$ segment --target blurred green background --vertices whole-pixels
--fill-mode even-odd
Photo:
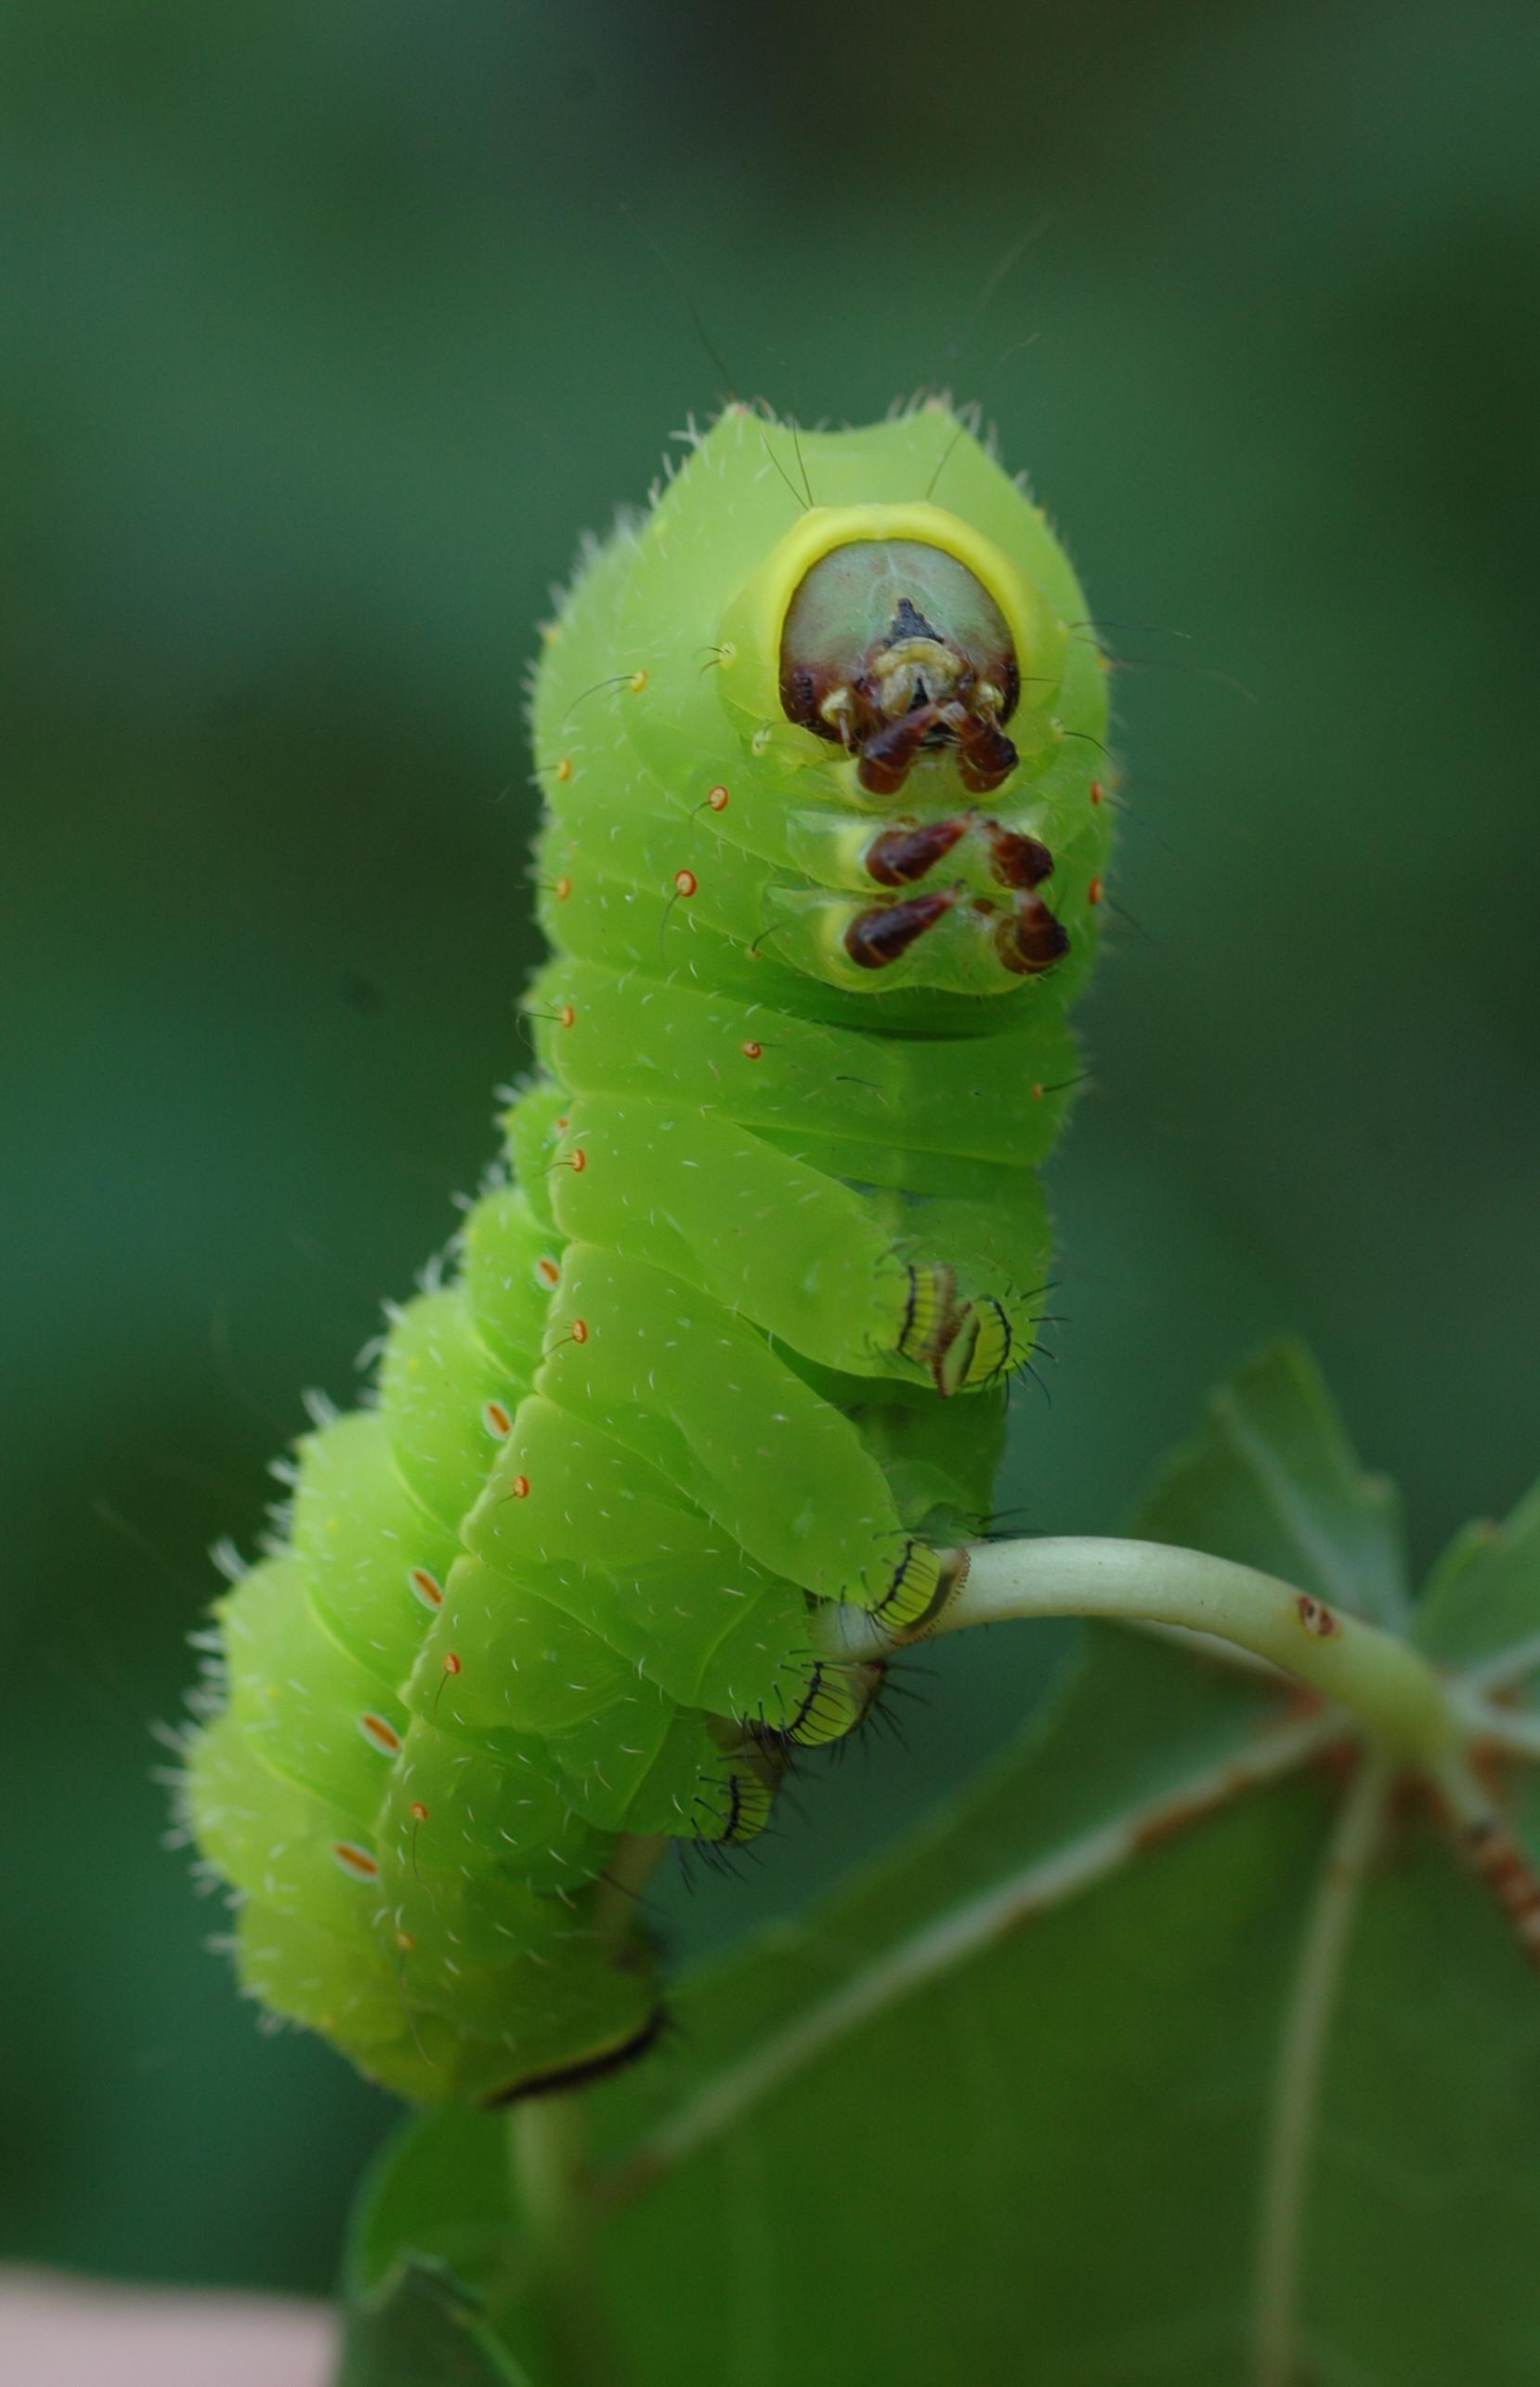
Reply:
[[[533,626],[582,528],[645,490],[669,430],[719,393],[681,283],[739,386],[805,416],[864,417],[936,376],[981,398],[1064,527],[1115,648],[1129,800],[1109,957],[1087,1016],[1097,1084],[1055,1177],[1065,1248],[1051,1408],[1026,1389],[1009,1491],[1031,1528],[1109,1528],[1214,1376],[1262,1336],[1294,1326],[1319,1348],[1367,1455],[1403,1478],[1422,1557],[1468,1511],[1506,1506],[1540,1467],[1540,21],[1531,5],[1107,6],[603,7],[597,0],[13,1],[3,19],[7,739],[4,902],[8,1546],[0,2239],[7,2255],[177,2278],[326,2284],[348,2188],[390,2111],[318,2043],[261,2038],[201,1940],[220,1920],[165,1852],[148,1720],[176,1713],[215,1535],[250,1545],[305,1383],[345,1396],[380,1294],[404,1289],[491,1150],[489,1089],[521,1063],[512,1001],[532,957],[522,856],[532,816],[516,692]],[[808,1788],[747,1882],[665,1890],[665,1928],[683,1953],[795,1899],[997,1742],[1045,1679],[1053,1633],[936,1653],[902,1753],[881,1748]]]

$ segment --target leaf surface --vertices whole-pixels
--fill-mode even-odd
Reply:
[[[516,2360],[450,2269],[442,2263],[403,2253],[374,2289],[351,2295],[338,2387],[532,2387],[529,2374]]]
[[[979,1788],[817,1910],[679,1987],[672,2041],[592,2097],[598,2167],[611,2198],[600,2251],[605,2289],[638,2387],[705,2379],[727,2387],[1040,2379],[1055,2387],[1515,2387],[1540,2377],[1540,1990],[1509,1927],[1416,1794],[1388,1800],[1328,1984],[1314,2074],[1296,2077],[1301,1985],[1337,1892],[1330,1848],[1360,1764],[1339,1719],[1313,1716],[1287,1685],[1153,1637],[1098,1628],[1048,1715]],[[1146,1505],[1136,1530],[1257,1563],[1385,1621],[1405,1602],[1393,1500],[1360,1469],[1310,1363],[1283,1346],[1242,1370]],[[485,2291],[522,2345],[517,2300],[506,2293],[500,2121],[448,2113],[409,2129],[381,2175],[357,2276],[368,2285],[410,2244]],[[1505,1533],[1464,1538],[1436,1573],[1424,1627],[1441,1655],[1488,1659],[1540,1632],[1540,1533],[1533,1502]],[[1285,2210],[1299,2240],[1280,2314],[1258,2322],[1263,2181],[1273,2183],[1269,2243],[1276,2240],[1281,2118],[1304,2129]],[[1533,1856],[1540,1847],[1533,1775],[1504,1768],[1513,1823]],[[356,2371],[346,2387],[384,2387],[393,2373]]]

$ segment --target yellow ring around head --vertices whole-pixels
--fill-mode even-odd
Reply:
[[[962,518],[925,501],[906,503],[809,508],[769,554],[731,604],[723,626],[724,655],[718,683],[724,703],[761,723],[782,722],[779,684],[781,637],[792,599],[809,570],[834,549],[856,542],[907,540],[942,550],[972,572],[998,606],[1013,640],[1025,699],[1027,688],[1049,667],[1058,675],[1060,646],[1038,593],[999,548]],[[813,732],[799,733],[816,747]]]

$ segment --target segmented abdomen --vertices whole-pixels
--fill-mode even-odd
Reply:
[[[495,2095],[618,2057],[650,2032],[657,1998],[646,1943],[607,1884],[619,1834],[731,1841],[760,1828],[790,1754],[853,1728],[881,1689],[880,1675],[818,1655],[820,1604],[858,1601],[903,1637],[946,1596],[948,1551],[986,1512],[1009,1378],[1029,1354],[1048,1270],[1048,1222],[1037,1180],[1077,1076],[1062,1008],[1089,959],[1105,850],[1100,658],[1070,630],[1085,608],[1042,520],[945,412],[803,443],[820,509],[887,503],[938,543],[921,491],[943,464],[962,533],[982,516],[1033,591],[1042,670],[1006,715],[967,659],[946,706],[918,685],[935,720],[903,737],[873,711],[899,670],[938,673],[907,611],[861,700],[864,746],[835,699],[816,737],[773,697],[778,662],[722,633],[741,587],[786,538],[787,496],[762,451],[776,427],[731,410],[640,530],[621,532],[582,578],[549,637],[535,696],[536,753],[550,808],[539,861],[542,916],[556,951],[526,1004],[542,1070],[510,1106],[505,1172],[470,1210],[450,1282],[426,1289],[389,1320],[375,1405],[321,1424],[299,1446],[281,1542],[220,1603],[228,1703],[195,1737],[186,1789],[199,1846],[240,1895],[239,1966],[252,1993],[339,2042],[368,2071],[411,2096]]]

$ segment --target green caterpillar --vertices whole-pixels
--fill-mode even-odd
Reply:
[[[1074,575],[1041,515],[948,408],[929,402],[873,428],[807,437],[731,405],[650,506],[589,557],[545,637],[531,712],[547,813],[539,845],[540,913],[555,953],[526,998],[541,1069],[507,1111],[505,1167],[468,1214],[454,1274],[391,1313],[374,1400],[299,1442],[281,1541],[218,1603],[213,1684],[189,1745],[182,1795],[202,1856],[237,1893],[237,1964],[250,1994],[335,2041],[364,2071],[413,2099],[504,2098],[618,2063],[656,2028],[659,1993],[646,1944],[610,1881],[623,1836],[738,1842],[763,1826],[790,1753],[855,1728],[881,1689],[881,1672],[818,1655],[820,1604],[856,1602],[905,1640],[935,1619],[989,1505],[1010,1376],[1029,1355],[1047,1272],[1050,1230],[1035,1172],[1057,1134],[1077,1075],[1064,1009],[1092,959],[1107,842],[1104,669]]]

